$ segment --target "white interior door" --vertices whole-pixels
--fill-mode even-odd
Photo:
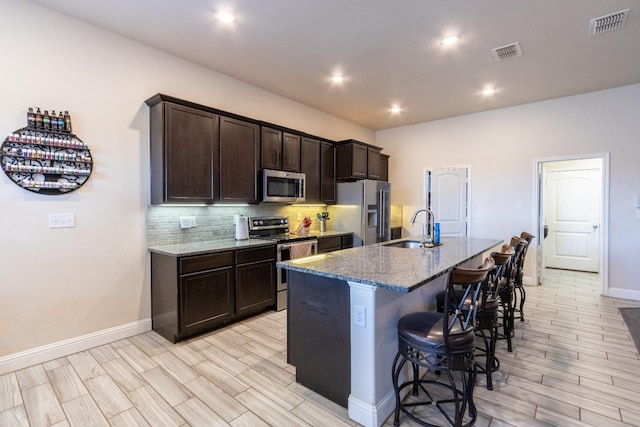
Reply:
[[[432,170],[432,210],[434,213],[436,221],[440,223],[441,231],[441,236],[468,237],[469,232],[468,225],[468,201],[469,171],[469,167],[443,167]]]
[[[548,235],[544,245],[545,267],[594,272],[599,272],[599,263],[600,225],[602,173],[600,169],[548,171],[545,174],[545,223],[548,227]]]

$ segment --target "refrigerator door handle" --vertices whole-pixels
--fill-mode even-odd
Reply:
[[[380,239],[384,239],[384,233],[386,220],[385,215],[385,207],[386,203],[384,190],[379,190],[378,205],[378,209],[380,221],[379,219],[378,223],[379,227],[378,236]]]

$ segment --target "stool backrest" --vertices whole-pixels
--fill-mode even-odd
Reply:
[[[508,282],[511,279],[512,275],[513,258],[515,253],[515,249],[512,246],[504,244],[499,252],[492,252],[491,255],[495,262],[495,268],[490,272],[489,277],[488,292],[490,296],[496,297],[499,290],[500,281],[504,280]]]
[[[449,275],[445,297],[445,302],[444,307],[450,307],[444,310],[443,332],[444,336],[445,350],[447,350],[448,338],[457,324],[462,332],[466,332],[474,327],[476,320],[476,315],[478,307],[478,301],[481,290],[487,279],[488,274],[495,266],[495,262],[492,257],[487,257],[484,261],[483,265],[477,269],[473,269],[457,267],[452,268]],[[458,292],[461,288],[464,292]]]
[[[520,238],[525,240],[527,243],[524,250],[523,257],[523,263],[527,253],[528,251],[530,245],[531,247],[531,243],[535,237],[536,236],[527,232],[523,231],[520,235]]]
[[[516,286],[521,286],[522,284],[523,273],[524,263],[525,256],[528,245],[527,241],[517,236],[512,237],[510,245],[514,247],[515,252],[513,256],[512,264],[511,278]]]

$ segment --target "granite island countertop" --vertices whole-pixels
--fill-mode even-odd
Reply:
[[[446,273],[449,269],[502,244],[503,240],[482,238],[454,238],[444,237],[440,247],[410,249],[386,246],[389,242],[380,243],[287,261],[277,263],[278,267],[300,272],[380,287],[402,292],[410,292],[441,275]],[[420,240],[420,236],[413,236],[402,240]]]

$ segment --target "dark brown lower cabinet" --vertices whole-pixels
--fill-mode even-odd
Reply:
[[[276,273],[275,264],[275,248],[270,247],[266,248],[241,250],[236,251],[236,315],[243,316],[258,312],[270,307],[274,305],[275,289],[275,277]]]
[[[335,236],[322,237],[318,237],[318,254],[325,253],[353,247],[353,234],[352,233],[348,234]]]
[[[234,250],[190,256],[174,256],[152,252],[151,257],[152,275],[151,279],[152,329],[168,340],[174,342],[203,333],[245,317],[273,307],[275,303],[275,244],[269,246],[244,250]]]
[[[234,300],[233,296],[234,286],[233,268],[229,266],[223,268],[181,276],[178,297],[180,301],[180,334],[189,335],[194,332],[223,323],[234,315]]]
[[[391,227],[391,235],[390,239],[392,240],[399,239],[402,237],[402,227],[400,226],[398,227]]]
[[[287,352],[288,362],[296,367],[296,382],[320,394],[346,408],[351,388],[350,302],[349,285],[345,281],[292,271],[288,273],[289,285],[289,307],[287,311]]]

